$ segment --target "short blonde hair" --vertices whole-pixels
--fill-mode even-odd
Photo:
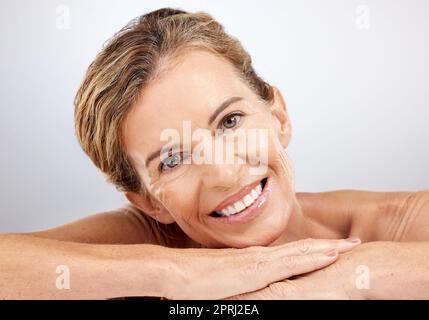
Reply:
[[[93,162],[105,175],[108,181],[114,184],[119,191],[143,192],[144,188],[138,175],[124,149],[121,126],[127,112],[136,101],[141,91],[147,84],[161,70],[163,62],[176,55],[183,49],[196,48],[210,51],[228,60],[234,67],[238,74],[263,101],[271,102],[273,98],[273,88],[256,74],[252,66],[251,58],[239,41],[225,32],[223,26],[206,13],[202,12],[191,13],[171,8],[162,8],[138,17],[132,20],[109,40],[88,68],[74,101],[75,111],[75,127],[78,140],[83,149]]]

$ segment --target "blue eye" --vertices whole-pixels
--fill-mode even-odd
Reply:
[[[161,161],[160,165],[159,166],[159,171],[164,172],[172,170],[178,167],[183,164],[187,164],[187,162],[184,163],[185,160],[191,158],[191,154],[188,152],[179,152],[168,157]]]
[[[181,153],[177,153],[163,160],[160,165],[160,170],[163,171],[167,171],[172,169],[179,165],[182,161],[182,157]]]

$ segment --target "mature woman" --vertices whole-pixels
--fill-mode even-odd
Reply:
[[[1,253],[0,296],[8,298],[110,298],[124,296],[153,296],[171,298],[261,298],[278,299],[301,298],[429,298],[429,191],[385,193],[346,190],[313,194],[295,193],[292,169],[285,152],[291,138],[291,124],[281,92],[258,76],[252,67],[250,57],[237,40],[225,33],[221,25],[205,13],[192,13],[166,8],[149,13],[134,20],[114,36],[90,66],[75,99],[76,132],[81,146],[100,170],[124,193],[131,203],[128,207],[94,216],[53,229],[29,234],[6,234],[1,236]],[[59,288],[54,285],[59,265],[70,272],[70,288]],[[240,132],[247,142],[236,145]],[[229,152],[230,161],[225,161],[223,155]],[[221,141],[225,142],[219,150],[215,146]],[[221,154],[221,162],[212,158]]]

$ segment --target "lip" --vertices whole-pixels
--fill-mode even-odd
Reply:
[[[210,214],[214,211],[220,211],[228,206],[233,204],[237,201],[242,199],[245,195],[249,194],[251,190],[255,188],[263,179],[254,182],[244,187],[239,191],[235,194],[229,197],[220,203],[214,210],[209,213]]]
[[[254,203],[239,213],[229,216],[219,217],[207,216],[215,222],[234,224],[235,223],[242,223],[247,222],[251,220],[264,210],[267,205],[268,198],[271,191],[271,178],[267,176],[267,180],[265,184],[264,188],[258,198],[254,202]],[[260,181],[255,184],[250,185],[256,186]],[[226,199],[229,200],[230,198]]]

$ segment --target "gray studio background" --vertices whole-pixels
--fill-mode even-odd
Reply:
[[[343,0],[265,1],[200,1],[45,1],[1,0],[0,5],[0,29],[1,39],[0,62],[0,200],[0,232],[32,231],[52,227],[90,214],[120,207],[126,199],[108,184],[80,149],[74,135],[73,118],[73,98],[87,67],[106,40],[134,17],[160,7],[171,6],[193,11],[205,10],[224,24],[228,32],[239,38],[252,55],[257,72],[282,90],[287,101],[294,132],[293,140],[288,152],[294,164],[297,191],[321,191],[339,189],[363,189],[381,191],[429,189],[429,45],[429,2],[412,0],[347,1]]]

